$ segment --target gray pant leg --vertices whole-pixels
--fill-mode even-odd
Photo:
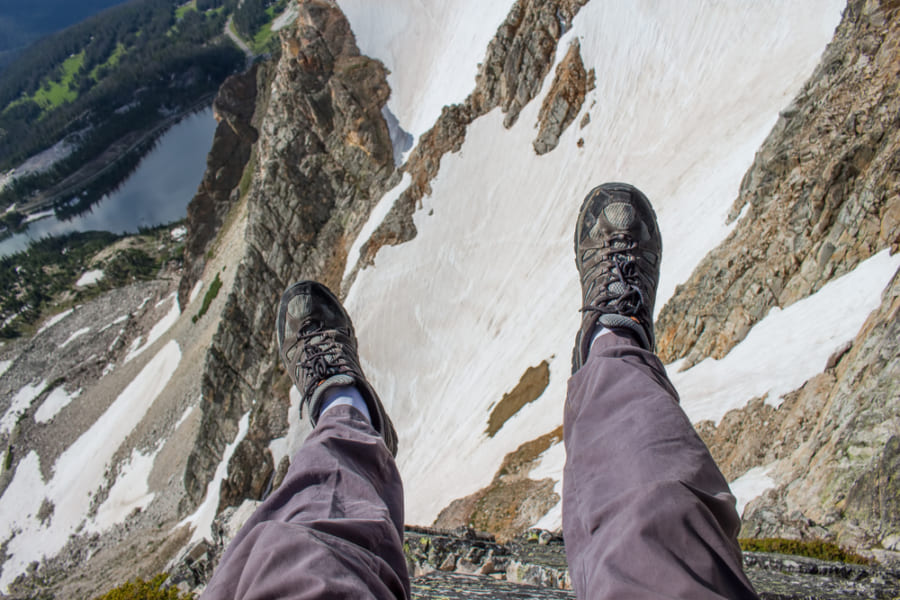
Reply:
[[[569,381],[564,420],[564,433],[567,457],[564,475],[563,508],[564,537],[573,585],[579,598],[757,598],[742,569],[740,551],[736,538],[741,524],[728,485],[679,405],[677,395],[656,355],[639,348],[630,338],[612,333],[598,337],[584,366]]]
[[[378,434],[356,409],[349,406],[338,406],[326,412],[294,458],[287,476],[279,488],[261,504],[228,547],[203,595],[202,600],[219,599],[410,598],[410,589],[406,563],[402,549],[403,529],[403,489],[395,462]]]

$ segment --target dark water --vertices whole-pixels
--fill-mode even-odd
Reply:
[[[29,242],[43,237],[78,231],[100,230],[118,233],[136,233],[139,227],[149,227],[178,220],[186,217],[186,206],[195,193],[206,168],[206,158],[211,145],[216,123],[210,108],[185,118],[166,132],[158,141],[155,147],[141,161],[134,173],[115,191],[106,196],[88,211],[69,220],[61,221],[52,216],[32,222],[26,231],[12,236],[0,242],[0,257],[27,249]]]

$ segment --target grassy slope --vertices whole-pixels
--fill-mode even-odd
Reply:
[[[84,50],[66,59],[62,64],[62,74],[58,80],[46,80],[42,86],[31,98],[44,109],[45,113],[66,102],[73,102],[78,96],[78,90],[71,88],[75,75],[84,62]]]

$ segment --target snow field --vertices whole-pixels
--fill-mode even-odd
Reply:
[[[558,442],[544,452],[539,463],[529,472],[529,478],[537,481],[546,478],[550,478],[556,481],[554,492],[560,496],[560,501],[533,526],[538,528],[553,531],[562,529],[562,488],[563,470],[565,463],[565,447],[563,442]]]
[[[97,421],[55,461],[51,481],[43,482],[38,454],[32,452],[21,460],[10,484],[0,499],[0,543],[7,540],[7,558],[0,576],[0,590],[5,590],[9,583],[26,570],[28,564],[56,554],[63,548],[69,537],[83,527],[93,496],[104,484],[109,463],[122,443],[141,420],[171,378],[181,359],[181,351],[176,341],[170,341],[154,356]],[[110,526],[122,514],[112,509],[114,504],[126,505],[123,483],[109,501],[114,502],[102,514],[102,521],[87,526],[92,527]],[[145,460],[132,454],[129,468],[124,469],[128,488],[135,485],[139,478],[134,472],[144,472]],[[53,506],[52,514],[43,522],[36,516],[45,500]],[[131,500],[134,506],[143,501],[141,497]]]
[[[361,248],[371,236],[387,215],[400,195],[408,188],[412,178],[408,173],[404,173],[398,185],[386,192],[373,209],[369,217],[351,247],[343,276],[344,279],[349,275],[359,258]]]
[[[658,213],[666,250],[657,308],[729,230],[723,220],[756,151],[778,116],[814,68],[839,19],[840,1],[748,4],[735,2],[659,3],[588,3],[559,45],[558,60],[576,36],[587,68],[596,68],[597,88],[588,94],[583,110],[552,152],[538,158],[531,147],[540,103],[552,80],[552,68],[541,94],[523,110],[514,128],[504,130],[498,109],[472,123],[460,153],[443,157],[441,170],[415,219],[418,236],[404,245],[380,249],[373,267],[360,272],[345,302],[357,327],[365,369],[384,400],[401,435],[398,461],[407,489],[407,522],[428,525],[448,502],[487,486],[505,454],[560,425],[573,340],[579,321],[579,290],[572,252],[572,231],[583,195],[596,184],[612,180],[633,182],[647,192]],[[526,367],[550,360],[550,384],[541,397],[518,412],[492,439],[483,434],[492,405],[516,385]],[[426,45],[413,58],[396,54],[392,72],[417,71],[417,60],[434,52]],[[590,112],[592,122],[583,129],[577,127],[583,112]],[[370,27],[349,11],[354,29]],[[413,93],[396,87],[402,78],[391,82],[398,97]],[[395,107],[402,124],[408,114]]]
[[[389,70],[388,81],[392,92],[387,104],[403,128],[417,138],[434,124],[444,105],[462,102],[474,88],[479,63],[483,60],[487,46],[513,5],[513,0],[485,2],[477,0],[457,0],[450,2],[435,0],[395,0],[391,2],[373,2],[369,0],[338,0],[338,4],[350,22],[361,53],[382,61]]]
[[[288,433],[283,437],[271,440],[269,448],[273,456],[273,460],[276,470],[283,457],[293,457],[311,431],[309,420],[300,420],[300,406],[301,396],[296,387],[292,386],[289,393],[290,401],[290,407],[288,413]]]
[[[147,507],[156,495],[149,491],[148,480],[156,457],[164,443],[159,443],[154,450],[147,454],[142,453],[134,448],[128,462],[123,464],[118,477],[110,489],[106,499],[100,506],[95,517],[88,525],[88,530],[92,532],[101,532],[123,521],[136,509],[143,509]]]

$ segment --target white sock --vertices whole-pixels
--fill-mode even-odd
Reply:
[[[596,329],[593,335],[589,349],[589,354],[594,343],[600,336],[612,333],[612,330],[608,329],[603,326],[598,324]]]
[[[371,417],[368,408],[357,387],[349,384],[344,386],[333,386],[325,390],[321,408],[319,412],[319,419],[328,410],[333,407],[345,405],[352,406],[361,412],[366,419],[371,423]]]

